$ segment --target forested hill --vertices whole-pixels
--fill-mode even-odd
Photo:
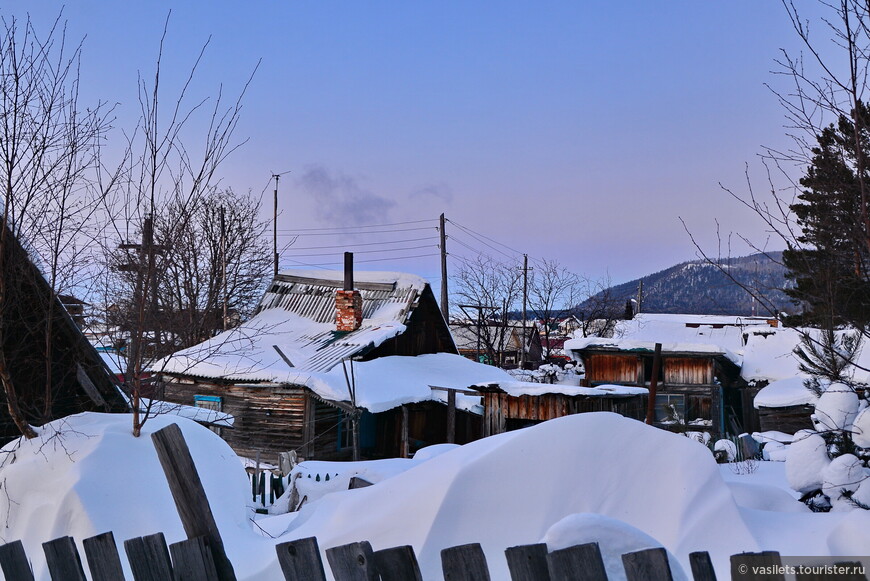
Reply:
[[[747,287],[756,289],[781,311],[793,314],[797,309],[780,289],[786,284],[785,273],[780,252],[759,254],[739,258],[723,259],[721,265],[712,265],[702,260],[686,262],[647,276],[643,277],[643,311],[650,313],[680,313],[736,315],[743,316],[768,314],[767,309],[752,300],[751,295],[730,279],[729,275]],[[637,297],[639,279],[609,288],[610,300],[622,305],[628,299]]]

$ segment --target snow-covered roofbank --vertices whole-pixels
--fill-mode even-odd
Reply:
[[[739,367],[741,360],[740,356],[719,344],[711,343],[691,343],[669,342],[670,336],[666,335],[661,335],[659,340],[649,341],[643,340],[590,337],[571,339],[565,342],[565,352],[577,351],[589,348],[599,348],[626,351],[653,352],[657,342],[662,344],[662,352],[674,354],[706,354],[723,356]]]
[[[510,382],[488,383],[480,383],[474,387],[480,389],[497,388],[512,396],[517,397],[526,395],[531,396],[536,396],[548,394],[558,394],[570,396],[586,396],[595,397],[644,395],[648,393],[648,389],[643,387],[616,385],[611,384],[588,387],[554,383],[555,384],[515,381]]]
[[[754,408],[778,408],[805,405],[814,405],[819,398],[804,386],[804,376],[798,376],[774,381],[759,391],[754,400]]]

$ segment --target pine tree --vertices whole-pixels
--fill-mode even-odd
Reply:
[[[858,176],[856,143],[860,143],[862,158],[870,154],[870,130],[863,124],[856,127],[855,120],[870,119],[868,107],[859,101],[850,118],[842,114],[837,123],[824,128],[817,137],[817,146],[812,149],[812,160],[800,182],[802,189],[797,202],[789,206],[796,216],[800,233],[782,256],[794,285],[785,292],[803,307],[802,315],[792,317],[791,324],[807,324],[829,328],[850,324],[863,329],[870,323],[870,258],[868,254],[867,234],[862,217],[862,180],[870,184],[870,175]]]

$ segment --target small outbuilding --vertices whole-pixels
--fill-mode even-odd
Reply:
[[[291,270],[277,274],[262,299],[252,319],[201,344],[173,354],[153,366],[165,378],[165,399],[179,403],[206,406],[231,414],[235,419],[233,430],[224,430],[222,435],[241,456],[253,457],[260,452],[268,462],[276,462],[280,452],[293,450],[306,459],[350,459],[356,427],[357,446],[364,458],[406,456],[424,445],[452,441],[463,443],[480,437],[480,396],[460,393],[469,385],[482,381],[499,381],[508,377],[504,371],[460,358],[429,284],[420,277],[400,273]]]

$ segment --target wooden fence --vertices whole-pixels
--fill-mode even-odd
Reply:
[[[134,581],[236,581],[235,571],[228,558],[186,443],[176,425],[171,425],[151,435],[188,539],[167,546],[163,533],[125,540],[123,545]],[[590,543],[550,552],[544,544],[526,545],[508,548],[505,552],[511,581],[608,581],[598,544]],[[413,547],[405,546],[373,551],[369,542],[363,541],[326,549],[325,555],[335,581],[423,581]],[[277,559],[286,581],[326,581],[326,575],[317,539],[310,537],[276,545]],[[440,552],[444,581],[487,581],[491,579],[486,557],[479,543],[446,548]],[[92,581],[126,581],[114,535],[109,532],[83,540],[82,544]],[[66,536],[42,544],[51,581],[86,581],[82,560],[73,539]],[[625,576],[630,581],[668,581],[672,579],[666,550],[655,548],[621,555]],[[6,581],[34,581],[34,576],[21,540],[0,546],[0,566]],[[779,553],[767,552],[731,556],[731,578],[743,580],[785,580],[784,575],[753,575],[752,568],[746,569],[745,564],[776,566],[781,563]],[[695,581],[714,581],[716,577],[707,551],[690,554],[691,573]],[[836,579],[867,580],[863,573]]]
[[[134,581],[222,581],[236,579],[231,568],[220,571],[208,538],[203,536],[167,545],[162,533],[127,540],[123,544]],[[607,581],[608,577],[597,542],[549,552],[545,544],[524,545],[508,548],[505,552],[511,581]],[[373,551],[369,542],[363,541],[326,549],[326,559],[335,581],[423,581],[417,559],[411,545]],[[276,545],[278,561],[285,581],[327,581],[318,541],[312,536]],[[491,581],[487,560],[479,543],[448,548],[441,551],[442,572],[445,581]],[[126,581],[113,535],[109,532],[83,540],[83,545],[91,581]],[[42,544],[52,581],[86,581],[82,560],[72,537],[64,537]],[[668,581],[672,579],[666,551],[660,547],[624,554],[621,559],[627,581]],[[748,581],[785,580],[785,575],[769,573],[772,565],[775,570],[782,562],[777,552],[735,554],[731,559],[731,579]],[[33,581],[34,577],[21,541],[0,546],[0,566],[7,581]],[[696,581],[713,581],[717,579],[707,552],[690,553],[692,579]],[[767,567],[765,574],[753,574],[752,570],[739,568],[746,563]],[[867,580],[863,573],[836,576],[851,581]],[[834,577],[797,575],[797,580],[826,579]]]

